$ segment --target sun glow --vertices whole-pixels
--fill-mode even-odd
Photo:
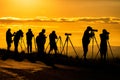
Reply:
[[[26,7],[31,7],[35,6],[38,2],[38,0],[13,0],[14,3],[21,6]]]

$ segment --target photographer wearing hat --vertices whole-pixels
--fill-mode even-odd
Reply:
[[[108,33],[106,29],[103,29],[101,34],[100,35],[100,39],[101,41],[100,46],[100,50],[101,60],[106,60],[107,48],[107,42],[109,39],[109,31]]]

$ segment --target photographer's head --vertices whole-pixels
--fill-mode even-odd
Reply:
[[[103,29],[103,32],[102,30],[103,34],[109,34],[109,31],[108,33],[106,29]]]
[[[28,31],[30,32],[31,30],[29,27]]]
[[[52,31],[52,34],[56,34],[55,31]]]
[[[44,29],[42,29],[42,33],[45,33],[46,30]]]
[[[88,31],[91,31],[92,29],[91,25],[90,27],[89,25],[87,28]]]

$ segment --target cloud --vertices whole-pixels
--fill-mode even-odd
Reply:
[[[80,17],[66,18],[61,18],[63,17],[59,18],[53,18],[43,17],[29,18],[22,18],[8,17],[2,17],[1,19],[0,17],[0,22],[87,22],[100,23],[104,23],[115,24],[119,24],[120,22],[120,18],[114,17]]]
[[[20,20],[20,18],[12,17],[4,17],[0,18],[0,20]]]
[[[97,17],[99,18],[93,18],[89,17],[87,18],[83,18],[79,19],[79,21],[92,22],[97,22],[102,21],[106,23],[108,23],[110,20],[111,19],[106,17],[104,18],[99,17],[101,18]]]
[[[115,24],[119,24],[120,22],[120,18],[112,17],[83,17],[85,18],[81,18],[77,21],[90,22],[92,22],[97,23],[95,22],[100,23],[104,23]]]

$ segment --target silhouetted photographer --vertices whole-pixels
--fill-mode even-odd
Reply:
[[[57,54],[57,50],[58,50],[56,43],[57,36],[55,31],[52,31],[52,33],[50,33],[49,37],[50,43],[50,47],[49,54],[53,49],[55,52],[55,54]]]
[[[14,38],[14,42],[15,52],[18,53],[18,47],[19,41],[21,38],[22,36],[23,38],[23,32],[24,31],[20,30],[16,32]]]
[[[100,48],[101,60],[106,60],[107,50],[107,42],[109,39],[109,31],[108,33],[106,29],[103,29],[102,34],[100,34],[101,43],[100,44]]]
[[[86,60],[86,58],[88,50],[88,46],[90,42],[90,40],[93,36],[94,37],[95,34],[93,33],[99,31],[91,28],[93,27],[88,26],[84,33],[82,40],[83,50],[84,52],[83,57],[84,55],[84,60]]]
[[[44,47],[46,40],[45,31],[47,30],[43,29],[42,30],[36,38],[37,47],[38,49],[38,53],[42,55],[44,54]]]
[[[31,29],[28,29],[28,32],[26,34],[27,45],[27,49],[28,53],[32,53],[32,37],[34,37],[33,33],[32,33]]]
[[[9,28],[6,33],[6,38],[7,46],[7,50],[10,51],[11,43],[13,42],[12,37],[13,37],[15,33],[12,34],[11,31],[11,29]]]

